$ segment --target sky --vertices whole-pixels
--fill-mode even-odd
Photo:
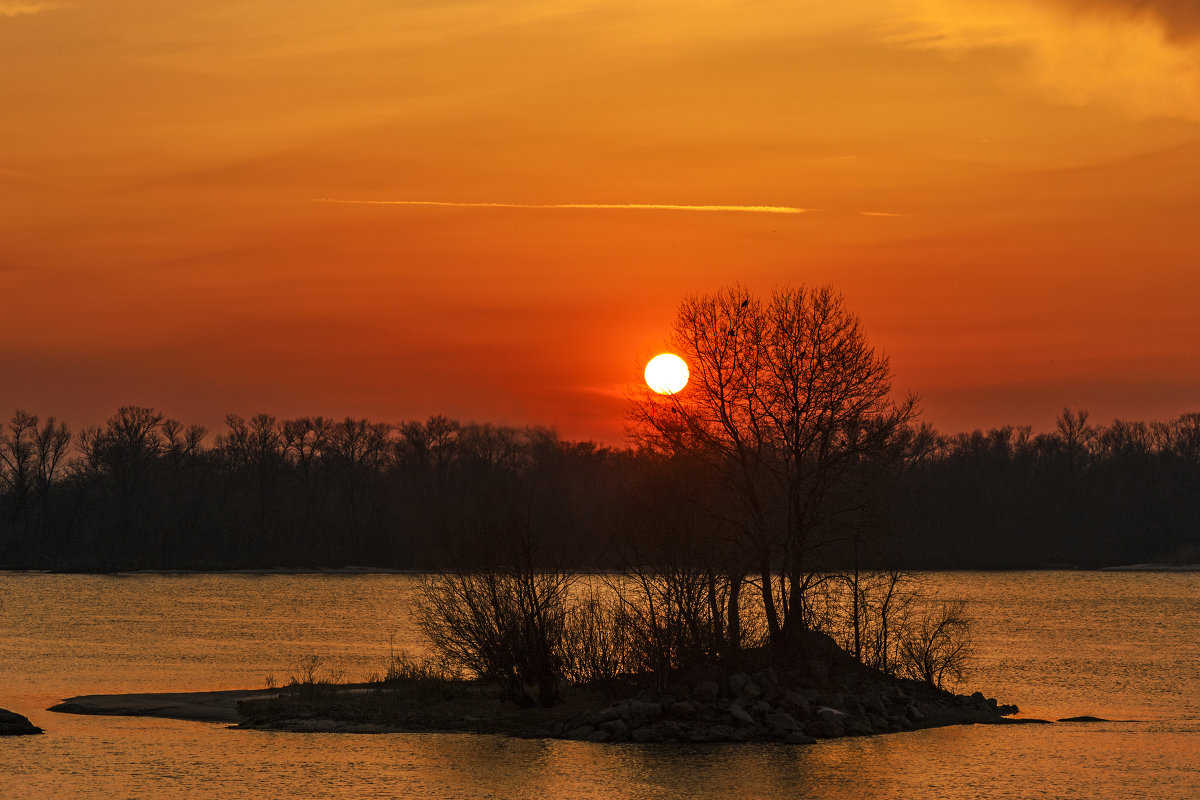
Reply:
[[[437,415],[515,425],[553,425],[564,438],[623,442],[622,409],[648,358],[664,348],[680,298],[738,283],[764,295],[779,285],[831,284],[843,293],[871,342],[890,357],[896,394],[919,393],[925,421],[948,433],[1014,423],[1049,429],[1064,406],[1090,410],[1093,419],[1168,419],[1200,406],[1200,5],[1189,0],[655,0],[288,0],[77,0],[0,0],[0,406],[94,426],[122,405],[145,405],[218,431],[226,414],[320,415],[398,421]]]

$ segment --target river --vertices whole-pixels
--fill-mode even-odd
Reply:
[[[407,575],[265,575],[217,574],[100,576],[0,573],[0,706],[25,714],[47,734],[0,739],[0,798],[547,798],[946,798],[1196,798],[1200,787],[1200,573],[1120,572],[928,573],[925,580],[947,597],[964,599],[975,622],[977,653],[966,687],[1021,706],[1023,716],[1050,718],[1089,714],[1115,722],[956,727],[789,747],[781,745],[611,745],[450,734],[298,734],[231,730],[214,723],[56,714],[44,710],[64,697],[82,694],[264,687],[269,677],[284,683],[306,657],[320,655],[326,668],[356,681],[382,669],[389,648],[421,648],[408,612],[417,578]]]

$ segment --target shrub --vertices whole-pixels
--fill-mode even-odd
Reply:
[[[940,603],[925,610],[910,627],[902,640],[900,671],[908,677],[918,679],[940,688],[947,679],[958,682],[963,680],[968,662],[973,653],[970,631],[970,622],[965,613],[965,604],[961,601]]]
[[[559,698],[559,683],[564,676],[563,645],[570,577],[564,572],[539,573],[499,569],[443,573],[426,577],[418,594],[417,623],[441,658],[448,664],[499,684],[505,697],[524,707],[534,704],[553,705]]]

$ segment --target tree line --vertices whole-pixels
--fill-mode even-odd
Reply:
[[[0,568],[68,570],[191,569],[368,566],[414,568],[445,566],[455,558],[455,544],[501,528],[534,524],[575,567],[609,568],[621,549],[694,548],[696,532],[721,527],[712,505],[729,501],[714,490],[695,496],[702,475],[690,458],[558,439],[551,430],[458,422],[442,417],[393,425],[352,419],[228,417],[226,429],[214,437],[147,408],[124,407],[101,427],[75,434],[60,420],[16,412],[0,436]],[[826,564],[938,569],[1084,567],[1163,561],[1200,562],[1200,414],[1185,414],[1170,422],[1090,424],[1087,413],[1064,410],[1053,432],[1010,426],[947,436],[923,426],[904,429],[904,464],[893,465],[859,493],[860,508],[824,534],[815,556]]]
[[[460,422],[440,416],[395,424],[319,417],[230,416],[215,435],[146,407],[122,407],[102,425],[74,433],[62,421],[17,411],[0,433],[0,568],[65,570],[198,569],[365,566],[428,569],[476,561],[490,550],[485,544],[519,537],[536,543],[534,556],[557,567],[604,569],[661,563],[702,565],[723,637],[737,641],[743,604],[762,609],[765,628],[778,638],[821,612],[813,607],[822,571],[951,568],[1093,567],[1150,561],[1200,561],[1200,413],[1165,422],[1092,422],[1086,412],[1064,410],[1052,432],[1011,426],[948,436],[920,423],[914,399],[893,400],[887,360],[869,347],[838,294],[825,288],[778,291],[765,301],[739,289],[683,300],[672,344],[692,367],[692,381],[682,393],[629,398],[629,448],[560,440],[551,429]]]

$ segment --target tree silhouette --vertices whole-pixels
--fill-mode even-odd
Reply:
[[[873,466],[899,452],[890,441],[916,414],[916,398],[892,401],[889,361],[866,343],[857,317],[848,310],[842,297],[830,287],[778,289],[765,301],[739,287],[682,300],[670,344],[691,368],[690,384],[676,395],[657,395],[647,392],[631,401],[629,432],[642,447],[664,456],[687,456],[705,464],[724,495],[723,511],[739,530],[743,556],[759,590],[772,645],[784,646],[805,624],[804,604],[814,549],[836,537],[841,518],[861,508],[857,490]],[[730,588],[736,599],[740,586]]]

